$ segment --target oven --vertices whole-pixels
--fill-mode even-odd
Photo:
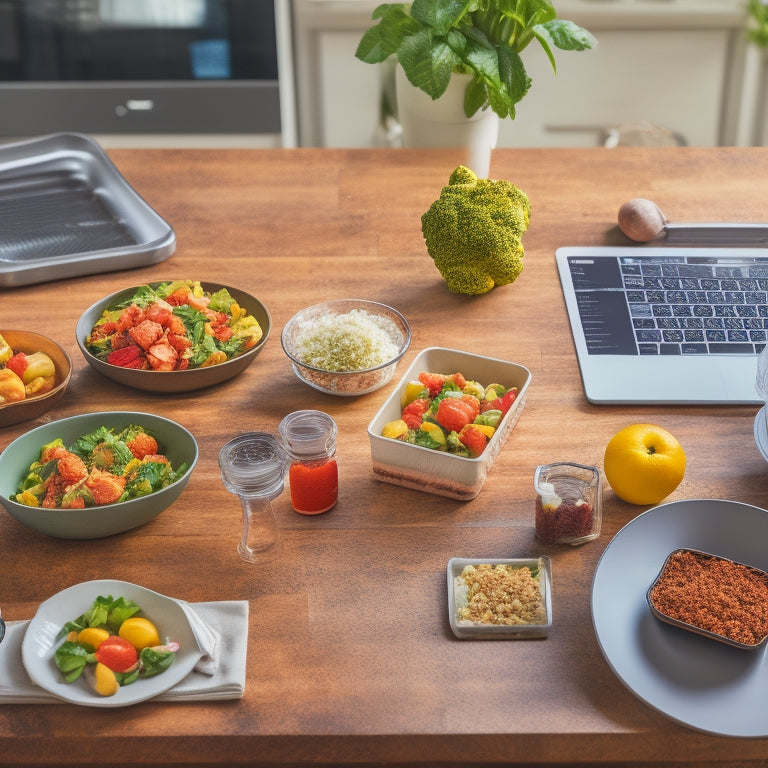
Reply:
[[[281,137],[285,131],[285,104],[281,102],[278,40],[283,0],[57,0],[0,0],[0,137],[22,137],[64,131],[109,135],[244,135]]]

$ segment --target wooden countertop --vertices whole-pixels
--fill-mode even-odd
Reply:
[[[634,696],[613,673],[598,647],[590,618],[590,586],[598,558],[617,530],[645,509],[622,503],[606,487],[602,537],[582,547],[545,547],[534,540],[532,476],[536,465],[563,459],[601,466],[605,443],[619,428],[636,421],[658,422],[678,436],[689,457],[685,480],[669,499],[722,498],[768,507],[768,472],[751,434],[757,407],[592,406],[585,400],[554,259],[556,246],[627,242],[614,226],[619,205],[632,197],[651,197],[673,221],[765,221],[768,202],[768,149],[593,149],[499,150],[493,157],[492,176],[510,179],[528,193],[533,205],[523,273],[516,283],[475,298],[450,294],[425,251],[419,221],[460,160],[449,150],[113,150],[110,155],[132,185],[174,227],[179,247],[171,259],[151,267],[3,291],[0,295],[0,325],[46,333],[61,343],[73,358],[74,372],[68,393],[48,418],[119,408],[151,411],[178,421],[196,434],[201,460],[181,498],[154,522],[128,533],[95,541],[59,541],[24,528],[3,511],[0,515],[0,606],[6,620],[31,618],[40,602],[70,584],[100,578],[127,580],[188,601],[246,599],[251,603],[247,687],[242,701],[144,704],[124,709],[87,709],[65,704],[0,706],[0,761],[5,765],[369,765],[378,764],[465,765],[764,765],[768,759],[768,740],[709,736],[675,723]],[[347,297],[371,298],[397,307],[410,321],[414,340],[395,378],[427,346],[449,346],[520,362],[534,374],[525,409],[478,498],[463,503],[374,481],[366,426],[392,387],[358,398],[333,398],[297,381],[280,346],[280,329],[296,310],[319,301]],[[96,300],[122,287],[171,278],[209,280],[240,287],[259,297],[272,313],[273,331],[264,351],[243,375],[208,391],[161,396],[126,389],[87,367],[73,338],[77,317]],[[301,408],[325,409],[339,425],[340,501],[331,513],[307,518],[291,511],[287,492],[274,503],[285,543],[281,562],[266,569],[246,564],[237,556],[241,506],[221,483],[216,459],[221,445],[243,430],[275,430],[283,415]],[[554,573],[554,627],[546,641],[474,642],[454,639],[448,624],[444,568],[452,556],[489,557],[550,554]],[[35,424],[0,428],[0,450]]]

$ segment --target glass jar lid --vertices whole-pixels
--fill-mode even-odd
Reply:
[[[335,452],[337,431],[337,427],[332,417],[322,411],[312,410],[302,410],[287,414],[279,425],[279,431],[284,447],[294,459],[301,460],[332,456]]]

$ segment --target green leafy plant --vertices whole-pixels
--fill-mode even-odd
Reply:
[[[515,117],[515,108],[530,89],[531,83],[521,57],[523,50],[534,40],[540,44],[556,73],[556,64],[553,49],[580,51],[592,48],[597,42],[591,33],[571,21],[558,19],[553,5],[547,0],[415,0],[411,3],[384,3],[374,10],[372,18],[379,21],[366,31],[357,47],[356,58],[376,65],[395,55],[410,83],[437,100],[444,93],[454,73],[464,73],[473,76],[465,92],[464,111],[468,118],[481,109],[490,108],[501,117]]]
[[[748,15],[747,37],[753,43],[762,48],[768,48],[768,6],[761,0],[749,0],[746,6]]]

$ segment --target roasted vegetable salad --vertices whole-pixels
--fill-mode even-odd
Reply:
[[[12,500],[28,506],[50,508],[79,508],[116,503],[147,495],[166,487],[182,476],[188,469],[186,463],[174,468],[166,456],[162,454],[155,438],[139,425],[129,425],[121,429],[103,427],[80,437],[67,447],[60,437],[41,447],[38,458],[33,461]]]
[[[133,295],[106,309],[85,340],[88,351],[99,359],[120,367],[158,371],[178,371],[216,365],[233,358],[253,347],[262,339],[263,331],[256,319],[237,303],[225,287],[213,293],[204,290],[198,281],[182,280],[138,287]]]
[[[473,458],[481,454],[504,416],[514,403],[518,391],[516,387],[508,388],[500,384],[483,385],[476,381],[467,380],[462,373],[444,374],[421,372],[418,379],[407,383],[401,396],[401,418],[384,424],[382,436],[461,456]]]

